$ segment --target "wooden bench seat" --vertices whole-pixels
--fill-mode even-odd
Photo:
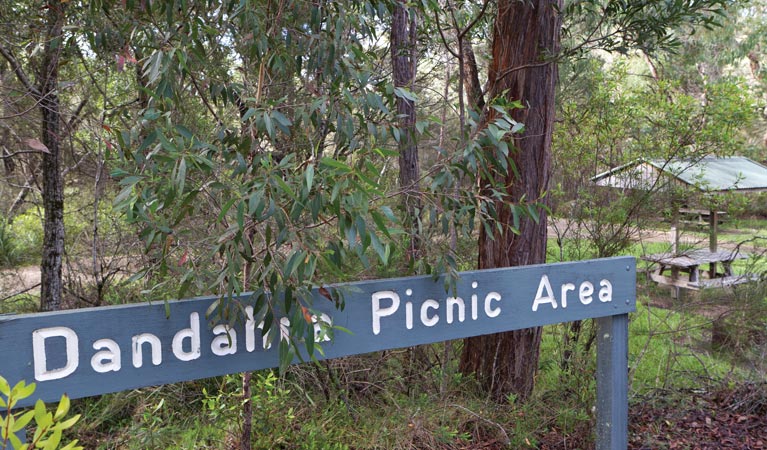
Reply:
[[[734,275],[709,279],[702,279],[696,282],[689,282],[688,287],[692,289],[719,288],[732,286],[758,280],[759,276],[756,274],[745,274],[743,275]]]

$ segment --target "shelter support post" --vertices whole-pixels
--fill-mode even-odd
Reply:
[[[718,249],[717,235],[718,231],[718,212],[715,208],[711,208],[709,216],[709,243],[711,252],[716,252]],[[710,265],[710,269],[709,278],[714,279],[716,276],[716,263],[712,262]]]
[[[596,437],[596,450],[615,450],[626,449],[628,445],[628,314],[620,314],[596,319],[597,325],[597,399],[596,412],[597,416]]]
[[[671,229],[672,243],[672,254],[677,255],[680,249],[680,245],[679,218],[680,214],[678,205],[674,204],[673,213]]]

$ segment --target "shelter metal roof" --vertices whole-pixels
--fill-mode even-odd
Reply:
[[[617,187],[646,189],[654,185],[661,174],[669,176],[679,183],[692,186],[705,192],[742,191],[767,191],[767,167],[746,157],[734,156],[732,157],[706,157],[694,160],[684,159],[661,160],[653,159],[639,159],[633,162],[611,169],[592,178],[598,185]]]

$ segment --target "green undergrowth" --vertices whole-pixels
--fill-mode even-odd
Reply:
[[[575,449],[593,446],[595,391],[595,331],[593,321],[588,320],[574,333],[572,323],[547,326],[544,331],[536,390],[527,403],[516,402],[512,396],[500,404],[487,399],[471,377],[464,377],[458,372],[459,341],[357,356],[349,358],[291,367],[282,378],[272,371],[255,372],[252,377],[253,449],[462,449],[492,445],[515,449],[538,448],[567,439]],[[242,376],[229,376],[121,393],[76,402],[83,419],[73,434],[89,449],[217,449],[238,448],[243,421]],[[748,376],[730,352],[710,348],[712,320],[680,304],[667,308],[655,307],[649,295],[641,295],[636,312],[630,315],[629,354],[630,397],[635,400],[656,389],[683,389],[726,380],[738,380]]]
[[[702,380],[719,380],[727,377],[740,375],[739,370],[726,356],[712,350],[711,341],[712,319],[689,311],[682,312],[649,305],[646,298],[638,301],[637,312],[631,315],[629,350],[630,377],[632,381],[632,390],[636,393],[641,394],[657,388],[670,389],[692,388],[700,384]]]

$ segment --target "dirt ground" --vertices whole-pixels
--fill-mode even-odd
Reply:
[[[706,450],[729,449],[751,450],[767,448],[767,383],[747,384],[735,387],[724,387],[710,391],[703,389],[688,392],[683,405],[657,398],[635,404],[630,413],[630,440],[629,449],[636,450],[675,449]]]
[[[26,292],[39,293],[40,275],[40,266],[29,266],[8,270],[0,271],[0,300],[8,296]]]

